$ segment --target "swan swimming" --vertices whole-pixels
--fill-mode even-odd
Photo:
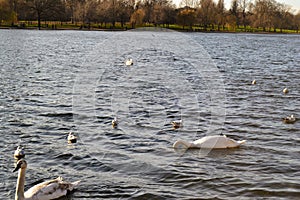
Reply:
[[[22,146],[18,146],[14,153],[14,158],[18,160],[25,157],[25,153],[23,147]]]
[[[174,120],[176,121],[172,121],[171,124],[172,124],[174,129],[177,129],[183,126],[183,124],[182,120]]]
[[[192,142],[188,142],[183,140],[178,140],[173,144],[173,148],[177,148],[181,145],[185,147],[186,148],[205,148],[216,149],[233,148],[238,147],[242,144],[246,142],[246,140],[238,141],[234,140],[229,138],[224,135],[214,135],[212,136],[206,136],[200,139],[196,140]]]
[[[78,142],[77,141],[77,137],[71,132],[69,132],[69,134],[67,138],[69,144],[74,143]]]
[[[126,66],[129,66],[133,65],[133,60],[131,59],[127,59],[125,63]]]
[[[295,122],[296,121],[296,117],[295,119],[294,115],[293,115],[283,118],[283,122],[289,124],[291,124]]]
[[[115,118],[112,120],[112,127],[115,128],[118,126],[118,122],[117,117],[113,117]]]
[[[252,81],[252,85],[255,85],[256,84],[256,80],[255,79]]]
[[[66,195],[68,191],[72,191],[79,183],[81,181],[76,181],[72,183],[67,182],[63,181],[61,177],[51,180],[40,183],[34,186],[29,189],[24,193],[25,173],[27,167],[27,163],[24,159],[20,159],[17,163],[17,164],[13,172],[18,171],[18,178],[16,187],[15,200],[49,200],[58,198]]]

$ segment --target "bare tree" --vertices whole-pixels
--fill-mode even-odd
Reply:
[[[226,20],[226,16],[225,9],[224,0],[219,0],[216,7],[216,21],[218,29],[218,31],[220,31],[220,27],[222,26],[224,31],[224,27]]]
[[[183,26],[183,30],[185,26],[189,26],[190,30],[192,30],[192,27],[196,21],[196,13],[195,9],[186,7],[184,8],[179,10],[179,11],[177,15],[177,23]]]
[[[208,27],[208,25],[214,25],[214,24],[216,20],[216,16],[215,18],[216,12],[216,5],[213,0],[201,0],[200,3],[200,9],[198,11],[198,15],[200,19],[200,23],[204,26],[204,30],[206,31]]]
[[[54,13],[59,12],[60,8],[62,7],[61,4],[62,2],[59,0],[28,0],[26,5],[27,5],[30,10],[35,13],[38,21],[38,29],[41,29],[41,19],[47,17],[47,14],[49,17],[49,13]]]

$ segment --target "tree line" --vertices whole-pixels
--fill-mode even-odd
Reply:
[[[296,14],[290,6],[280,3],[275,0],[232,0],[229,10],[225,8],[224,0],[182,0],[178,9],[170,0],[0,0],[0,25],[9,24],[12,26],[20,26],[20,21],[23,26],[32,21],[37,21],[39,29],[42,21],[52,21],[64,23],[77,24],[89,27],[94,24],[100,27],[116,27],[117,23],[120,27],[133,28],[140,26],[149,25],[170,27],[175,25],[192,30],[196,29],[205,31],[212,30],[218,31],[239,29],[247,31],[249,27],[259,29],[263,31],[273,31],[286,29],[299,31],[300,23],[300,11]]]

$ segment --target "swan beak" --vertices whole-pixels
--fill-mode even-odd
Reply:
[[[21,167],[21,162],[18,162],[16,166],[13,171],[14,172],[18,171]]]

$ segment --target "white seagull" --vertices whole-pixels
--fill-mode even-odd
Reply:
[[[69,144],[74,143],[78,142],[77,141],[77,137],[71,132],[69,132],[69,134],[67,138]]]
[[[133,65],[133,60],[131,59],[127,59],[125,63],[126,66],[129,66]]]
[[[296,117],[295,119],[294,115],[293,115],[283,118],[283,122],[289,124],[295,123],[296,121]]]

